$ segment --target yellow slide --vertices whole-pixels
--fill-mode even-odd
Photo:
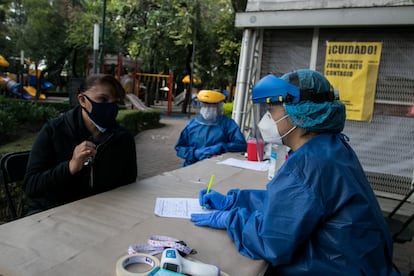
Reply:
[[[2,56],[0,54],[0,66],[3,67],[7,67],[9,66],[9,62]]]
[[[32,86],[23,86],[24,91],[34,98],[36,97],[36,92],[37,92],[36,88],[35,88]],[[46,95],[44,94],[40,94],[39,98],[40,100],[44,100],[46,99]]]

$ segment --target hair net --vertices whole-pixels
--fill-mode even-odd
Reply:
[[[331,132],[338,133],[342,131],[344,127],[346,117],[344,104],[337,100],[330,101],[314,102],[310,100],[301,100],[296,104],[285,103],[284,106],[287,113],[293,124],[305,130],[316,132]],[[280,78],[299,87],[301,91],[301,99],[302,97],[302,93],[306,93],[311,98],[317,94],[326,93],[332,91],[332,87],[328,80],[320,73],[309,69],[299,69],[299,70],[285,74]]]

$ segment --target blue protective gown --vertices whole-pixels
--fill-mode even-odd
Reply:
[[[391,237],[379,205],[354,151],[350,147],[342,134],[320,134],[310,140],[295,152],[290,153],[289,158],[269,183],[266,190],[233,190],[229,193],[237,193],[236,201],[230,210],[227,228],[227,232],[241,254],[254,259],[264,259],[277,268],[277,275],[398,275],[393,269],[392,262],[393,250]]]
[[[245,139],[238,126],[234,120],[224,115],[219,115],[214,122],[208,122],[203,119],[201,115],[198,115],[189,121],[189,122],[182,131],[178,140],[175,146],[175,149],[178,156],[184,159],[183,166],[189,165],[201,160],[226,152],[245,152],[247,145]]]

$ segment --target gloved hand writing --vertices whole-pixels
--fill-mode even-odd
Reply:
[[[192,214],[190,220],[194,222],[196,226],[207,226],[218,229],[226,229],[227,227],[227,220],[229,216],[229,212],[227,211],[216,211],[218,212],[214,212],[206,214]]]
[[[208,192],[207,194],[207,189],[202,189],[199,193],[199,202],[201,206],[205,206],[208,209],[212,209],[223,210],[221,211],[227,210],[233,205],[235,198],[235,194],[231,194],[227,196],[213,190],[210,190],[209,194]]]

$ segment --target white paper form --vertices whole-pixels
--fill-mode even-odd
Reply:
[[[204,209],[200,206],[198,198],[157,198],[156,200],[154,213],[161,217],[187,218],[189,219],[193,213],[207,213],[214,212],[217,210],[212,210]]]
[[[252,170],[261,171],[268,171],[269,167],[269,162],[267,161],[260,162],[254,161],[250,161],[240,160],[233,158],[229,158],[223,161],[217,162],[217,164],[229,165],[230,166],[239,167]]]

